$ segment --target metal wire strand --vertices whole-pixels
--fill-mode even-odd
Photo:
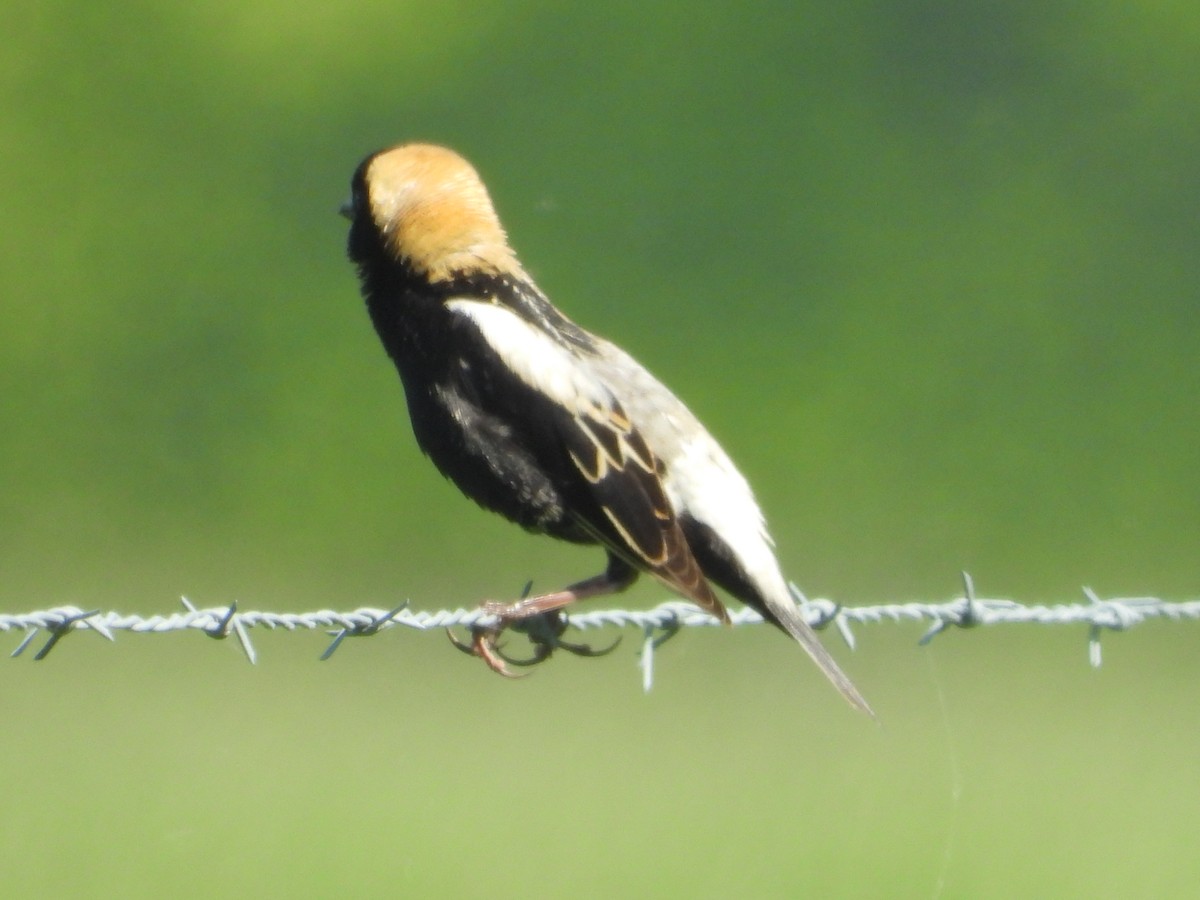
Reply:
[[[343,613],[328,609],[299,613],[240,610],[235,602],[223,607],[198,608],[183,597],[184,612],[149,616],[63,606],[19,614],[0,613],[0,632],[23,631],[24,636],[10,656],[20,657],[42,631],[48,635],[33,659],[42,660],[71,633],[92,631],[114,642],[117,631],[151,634],[196,630],[219,640],[234,634],[251,664],[258,659],[248,633],[255,628],[292,631],[324,629],[333,639],[320,658],[328,659],[348,637],[368,637],[397,627],[427,632],[457,626],[488,625],[493,617],[473,609],[426,611],[410,609],[406,602],[391,609],[364,607]],[[1074,625],[1087,627],[1089,660],[1094,667],[1101,664],[1100,638],[1104,632],[1127,630],[1152,619],[1200,619],[1200,600],[1169,602],[1153,597],[1102,598],[1089,588],[1083,588],[1085,602],[1050,605],[1023,605],[1007,599],[977,598],[971,577],[963,572],[964,595],[943,603],[909,602],[850,607],[824,599],[808,599],[793,586],[793,592],[808,622],[819,629],[834,624],[849,646],[854,647],[852,626],[886,622],[929,622],[929,627],[918,643],[925,644],[948,629],[986,627],[1007,624]],[[646,610],[611,609],[571,612],[567,627],[584,630],[608,627],[633,628],[642,633],[640,666],[644,690],[652,687],[655,649],[686,628],[714,626],[721,623],[689,602],[668,601]],[[761,624],[762,616],[745,607],[731,613],[732,626]]]

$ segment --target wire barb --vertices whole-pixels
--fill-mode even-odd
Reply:
[[[973,580],[969,573],[964,570],[961,574],[964,588],[964,593],[961,599],[961,609],[952,612],[948,611],[947,615],[938,618],[922,637],[918,641],[919,645],[924,646],[931,642],[933,638],[940,634],[952,625],[963,629],[972,628],[985,623],[980,606],[976,599]]]
[[[43,621],[30,627],[25,637],[10,655],[13,658],[20,656],[32,641],[40,628],[44,628],[50,635],[46,642],[34,657],[34,661],[44,660],[63,637],[74,629],[77,624],[101,613],[99,609],[85,612],[76,609],[64,608],[58,610],[48,610]],[[92,623],[91,628],[111,641],[115,641],[115,637],[107,627],[101,623]]]
[[[654,673],[654,654],[657,649],[680,632],[683,626],[677,615],[672,615],[662,624],[647,623],[643,629],[644,636],[639,663],[642,672],[643,692],[648,693],[652,690]]]
[[[382,615],[369,618],[363,622],[345,626],[341,630],[328,632],[334,639],[319,658],[320,662],[328,660],[346,637],[353,637],[370,636],[376,634],[389,623],[408,606],[409,600]]]
[[[215,618],[214,624],[207,627],[200,626],[209,637],[220,640],[226,639],[231,631],[238,637],[240,646],[249,662],[253,665],[257,663],[257,654],[249,638],[248,632],[236,616],[237,604],[236,600],[231,601],[225,612],[220,616]],[[198,617],[211,616],[211,612],[199,611],[185,596],[180,598],[182,603],[189,611]]]
[[[1090,624],[1088,633],[1089,661],[1093,668],[1100,668],[1102,664],[1101,635],[1103,630],[1123,631],[1140,621],[1138,614],[1125,602],[1117,600],[1103,600],[1087,585],[1081,589],[1092,607],[1097,610],[1097,618]]]
[[[795,583],[789,582],[788,589],[804,613],[810,627],[819,632],[834,624],[849,649],[854,650],[856,646],[856,640],[846,617],[842,615],[843,607],[841,603],[823,599],[809,599]]]

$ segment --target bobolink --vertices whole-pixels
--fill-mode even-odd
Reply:
[[[408,144],[375,153],[359,164],[351,183],[348,247],[374,327],[401,375],[416,441],[438,468],[470,498],[527,529],[576,543],[603,545],[608,555],[606,572],[560,591],[483,608],[497,617],[496,627],[475,629],[472,651],[500,673],[509,674],[494,642],[504,626],[558,610],[575,600],[623,590],[643,571],[723,621],[729,617],[709,582],[719,585],[797,640],[851,704],[870,713],[870,707],[817,639],[792,598],[775,557],[763,517],[747,483],[720,446],[680,400],[623,350],[576,325],[551,304],[518,262],[478,173],[454,151],[432,145]]]

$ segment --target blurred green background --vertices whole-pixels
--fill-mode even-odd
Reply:
[[[851,603],[951,598],[967,568],[983,594],[1036,602],[1078,601],[1083,583],[1105,596],[1196,597],[1200,579],[1200,168],[1200,8],[1178,3],[585,4],[424,2],[81,3],[8,3],[0,69],[4,300],[0,315],[0,608],[14,613],[61,604],[152,613],[194,603],[287,611],[396,604],[435,609],[512,596],[529,577],[546,589],[597,571],[600,554],[526,535],[461,498],[414,449],[397,380],[362,310],[336,209],[363,154],[402,139],[443,141],[479,166],[525,265],[572,318],[624,345],[691,403],[745,470],[769,515],[785,569],[808,593]],[[693,630],[662,648],[655,691],[641,694],[633,637],[605,660],[556,659],[524,682],[506,683],[452,652],[442,635],[392,631],[317,663],[327,637],[255,633],[260,665],[198,635],[69,637],[47,661],[0,664],[4,896],[526,896],[1154,897],[1191,895],[1200,873],[1192,836],[1200,824],[1196,626],[1181,622],[1108,637],[1103,669],[1087,667],[1084,629],[1020,628],[950,633],[918,649],[918,625],[861,628],[855,655],[827,637],[881,717],[878,727],[851,712],[786,640],[768,629]],[[643,584],[620,603],[653,604],[663,593]]]

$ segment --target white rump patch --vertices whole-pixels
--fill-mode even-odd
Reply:
[[[764,518],[747,482],[713,438],[705,431],[701,430],[680,441],[678,453],[671,461],[665,481],[667,492],[677,509],[686,510],[692,517],[708,526],[727,544],[769,603],[772,597],[789,599],[785,582],[772,549],[773,543],[766,529]]]

